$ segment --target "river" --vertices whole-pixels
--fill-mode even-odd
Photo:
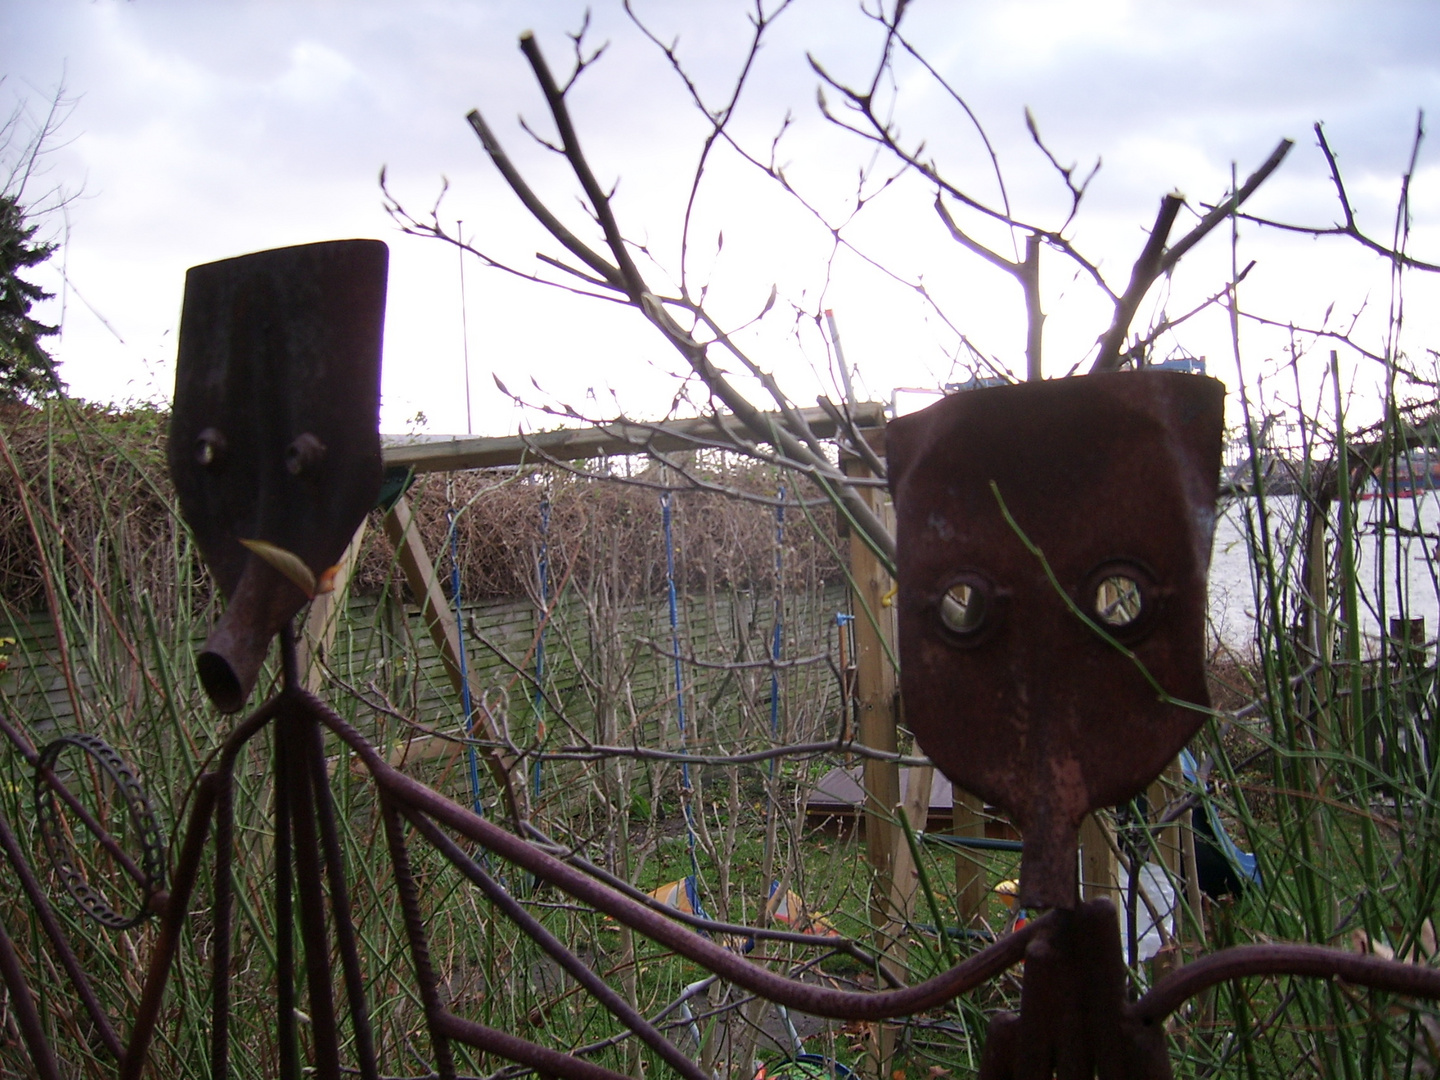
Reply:
[[[1397,500],[1363,500],[1358,504],[1361,527],[1356,548],[1363,625],[1369,655],[1378,654],[1382,630],[1391,617],[1424,618],[1426,640],[1433,640],[1440,625],[1440,592],[1435,555],[1440,549],[1440,492],[1433,491]],[[1256,500],[1236,499],[1227,504],[1217,522],[1210,576],[1211,637],[1242,653],[1251,650],[1255,635],[1256,596],[1245,519],[1248,514],[1258,524]],[[1278,566],[1288,566],[1293,579],[1298,580],[1303,557],[1301,507],[1297,496],[1274,496],[1265,500],[1273,555]],[[1380,528],[1385,513],[1394,514],[1399,528]],[[1287,620],[1294,621],[1294,612],[1286,614]],[[1333,611],[1339,598],[1331,597]]]

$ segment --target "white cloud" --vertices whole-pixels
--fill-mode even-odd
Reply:
[[[72,209],[69,275],[126,340],[123,345],[80,304],[70,302],[61,357],[77,393],[98,397],[163,390],[186,266],[252,249],[337,236],[381,236],[393,249],[385,421],[393,427],[421,408],[442,428],[464,426],[455,387],[460,355],[458,285],[454,250],[397,235],[381,211],[375,176],[382,163],[412,209],[428,208],[444,173],[453,183],[442,214],[527,269],[537,249],[557,252],[490,169],[462,117],[480,105],[528,177],[579,234],[595,239],[563,163],[515,126],[522,113],[543,133],[552,130],[515,38],[530,23],[557,71],[568,65],[566,32],[580,25],[581,0],[543,3],[182,3],[177,0],[22,0],[0,13],[0,63],[20,84],[50,85],[63,70],[82,100],[55,168],[90,194]],[[1325,119],[1363,219],[1385,236],[1416,108],[1440,98],[1439,10],[1423,3],[1107,3],[924,4],[913,7],[912,36],[987,123],[1018,211],[1043,223],[1064,219],[1066,191],[1029,142],[1021,112],[1029,104],[1061,161],[1106,160],[1074,235],[1110,276],[1122,282],[1162,193],[1178,186],[1194,201],[1219,198],[1234,160],[1245,173],[1285,134],[1299,145],[1254,206],[1319,224],[1336,218],[1335,199],[1308,125]],[[947,378],[956,336],[913,290],[844,253],[826,276],[824,228],[748,166],[716,160],[696,206],[690,268],[727,326],[750,318],[776,283],[782,300],[750,343],[802,400],[813,398],[819,340],[787,314],[786,300],[831,303],[872,389]],[[563,399],[612,384],[633,410],[663,408],[674,388],[655,374],[680,364],[635,316],[592,301],[576,301],[474,268],[469,272],[472,384],[483,429],[508,428],[516,416],[489,385],[492,367],[515,389],[533,373]],[[634,32],[614,3],[595,9],[592,39],[612,46],[575,92],[575,118],[602,184],[619,181],[618,212],[673,277],[679,270],[679,227],[704,126],[660,54]],[[880,34],[855,8],[801,1],[777,23],[735,128],[762,157],[788,108],[797,122],[777,151],[791,181],[828,216],[840,213],[871,150],[818,118],[807,50],[843,79],[868,81]],[[1014,283],[954,246],[930,206],[934,194],[912,177],[901,180],[854,223],[854,239],[929,294],[984,349],[1014,362],[1022,345]],[[1330,242],[1279,238],[1245,229],[1245,244],[1262,261],[1245,288],[1254,301],[1317,319],[1331,296],[1342,310],[1382,311],[1375,261]],[[987,199],[997,198],[989,161],[962,112],[912,64],[902,64],[894,117],[944,168]],[[743,55],[746,4],[640,5],[664,40],[677,36],[707,98],[718,101]],[[1051,355],[1059,369],[1081,357],[1104,321],[1105,305],[1059,256],[1047,257],[1044,276]],[[1171,311],[1214,291],[1228,270],[1228,245],[1218,236],[1193,254],[1171,286]],[[1416,242],[1435,256],[1439,178],[1426,157],[1415,185]],[[1423,279],[1415,278],[1411,340],[1428,341]],[[1224,346],[1224,331],[1195,321],[1202,340]],[[1260,356],[1276,352],[1272,339],[1247,330]],[[977,226],[978,233],[1007,251],[1004,232]]]
[[[272,85],[273,91],[283,98],[302,105],[311,106],[331,103],[362,81],[358,70],[348,59],[335,50],[317,42],[306,40],[295,43],[289,50],[289,66]]]

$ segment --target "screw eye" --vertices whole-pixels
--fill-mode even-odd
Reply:
[[[996,624],[1001,614],[1002,601],[999,593],[990,581],[978,573],[966,572],[951,579],[949,585],[935,598],[936,614],[948,638],[955,644],[972,645],[985,637]]]
[[[1164,594],[1150,568],[1134,560],[1110,560],[1095,568],[1088,576],[1080,595],[1081,605],[1102,627],[1122,640],[1133,641],[1146,634],[1153,625]]]
[[[214,427],[209,427],[201,431],[195,442],[194,459],[202,468],[211,469],[217,468],[222,464],[226,447],[226,440],[222,433]]]
[[[307,432],[296,437],[287,448],[285,460],[287,470],[291,475],[300,476],[316,467],[324,457],[327,449],[324,443],[314,434]]]
[[[971,634],[977,632],[984,623],[986,604],[984,596],[975,585],[968,583],[957,583],[949,588],[940,598],[940,619],[947,629],[956,634]]]
[[[1094,599],[1095,614],[1101,622],[1113,628],[1123,628],[1136,622],[1143,614],[1143,596],[1139,581],[1122,574],[1113,574],[1102,579],[1097,588]]]

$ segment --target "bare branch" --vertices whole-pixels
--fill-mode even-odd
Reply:
[[[1004,213],[1007,217],[1012,213],[1007,190],[997,154],[983,125],[967,101],[919,51],[898,28],[905,6],[901,3],[898,7],[893,22],[899,43],[913,59],[917,61],[951,99],[965,113],[983,144],[990,159],[1000,195]],[[883,8],[880,14],[883,19]]]
[[[1095,164],[1079,185],[1074,182],[1073,175],[1078,165],[1062,166],[1044,142],[1038,130],[1038,126],[1030,109],[1026,107],[1024,111],[1026,125],[1033,142],[1060,175],[1071,195],[1072,201],[1071,209],[1063,225],[1057,231],[1062,232],[1074,221],[1089,185],[1097,174],[1101,166],[1101,160],[1097,157]]]
[[[566,283],[549,280],[511,265],[452,235],[440,221],[438,210],[445,188],[429,213],[429,221],[423,221],[414,216],[389,189],[386,171],[382,168],[379,180],[384,201],[383,207],[402,232],[409,235],[443,241],[475,256],[485,265],[526,281],[559,289],[572,294],[614,303],[629,303],[624,296],[615,292],[597,293],[575,287]],[[608,283],[588,276],[542,254],[537,254],[537,258],[597,287],[615,288]]]
[[[935,209],[953,238],[968,250],[1013,276],[1019,277],[1020,264],[1007,259],[971,238],[960,228],[944,204],[942,195],[937,193],[934,204]]]
[[[873,476],[884,482],[887,472],[885,464],[859,432],[848,412],[843,412],[832,403],[828,397],[822,395],[817,398],[817,403],[835,423],[838,431],[844,431],[851,450],[862,459]],[[852,478],[852,482],[859,482],[860,478]]]
[[[1182,257],[1222,221],[1246,201],[1280,165],[1293,146],[1293,140],[1282,139],[1267,159],[1246,181],[1236,192],[1209,211],[1195,227],[1165,253],[1160,266],[1160,273],[1168,273]]]
[[[784,0],[769,14],[764,11],[763,0],[757,0],[755,14],[751,16],[752,32],[750,44],[740,69],[733,82],[729,96],[723,105],[712,108],[705,103],[697,86],[680,61],[675,43],[664,44],[634,12],[631,0],[624,0],[623,6],[627,15],[644,36],[660,50],[684,85],[692,101],[711,124],[711,130],[704,141],[695,168],[682,224],[680,278],[682,291],[686,291],[688,279],[688,257],[691,226],[701,184],[708,161],[718,140],[722,139],[734,145],[726,130],[741,97],[760,49],[764,35],[770,24],[791,5],[792,0]]]
[[[870,97],[858,93],[835,80],[813,55],[807,54],[807,59],[812,69],[825,84],[843,96],[848,105],[870,123],[870,131],[845,122],[828,107],[822,95],[820,101],[821,113],[832,123],[892,152],[924,175],[933,183],[960,203],[1005,225],[1012,225],[1032,231],[1039,231],[1011,217],[1008,212],[990,207],[947,181],[937,170],[932,162],[926,162],[919,156],[924,150],[923,143],[914,150],[907,151],[899,145],[898,138],[892,127],[884,123],[874,114]]]
[[[1373,239],[1360,229],[1334,153],[1328,143],[1321,124],[1315,123],[1314,128],[1320,149],[1325,158],[1336,193],[1341,206],[1344,223],[1327,227],[1299,225],[1250,215],[1237,215],[1242,219],[1263,227],[1315,236],[1342,236],[1347,237],[1388,260],[1395,266],[1429,272],[1440,272],[1440,264],[1418,259],[1401,250],[1398,244],[1387,245]],[[1423,132],[1423,112],[1417,122],[1417,133],[1412,148],[1411,164],[1402,183],[1404,190],[1401,195],[1408,193],[1409,178],[1414,172],[1414,160]]]
[[[1228,282],[1225,287],[1211,295],[1183,314],[1173,319],[1163,318],[1147,332],[1146,336],[1136,341],[1122,358],[1122,363],[1133,363],[1138,365],[1140,361],[1159,337],[1186,322],[1203,311],[1216,304],[1228,295],[1230,286]],[[1235,279],[1236,284],[1243,281],[1256,264],[1253,259]]]
[[[1347,237],[1398,266],[1426,272],[1440,272],[1440,264],[1420,259],[1374,240],[1357,229],[1353,230],[1344,226],[1320,227],[1293,224],[1243,213],[1236,216],[1240,219],[1265,228],[1314,236],[1336,236]]]
[[[562,91],[556,83],[532,33],[526,32],[520,36],[521,51],[529,62],[544,95],[560,136],[564,153],[592,208],[603,231],[612,256],[616,260],[621,284],[633,301],[638,301],[644,289],[641,276],[631,257],[611,208],[609,195],[600,187],[580,146]]]
[[[1027,318],[1027,330],[1026,349],[1028,381],[1039,381],[1042,376],[1042,340],[1044,317],[1041,307],[1040,292],[1040,237],[1032,233],[1026,236],[1025,258],[1019,269],[1018,276],[1023,289]]]
[[[1160,208],[1146,244],[1133,267],[1130,282],[1125,292],[1116,302],[1116,310],[1111,325],[1101,337],[1099,355],[1092,368],[1092,373],[1116,370],[1120,362],[1120,350],[1135,314],[1145,294],[1159,275],[1164,246],[1183,201],[1180,195],[1171,192],[1162,199]]]
[[[584,51],[584,38],[589,29],[591,18],[591,10],[587,7],[584,12],[581,26],[577,31],[566,33],[573,43],[574,59],[572,71],[561,92],[566,94],[573,87],[582,73],[590,66],[600,59],[610,44],[606,42],[597,47],[587,56]]]
[[[1240,317],[1260,325],[1289,330],[1300,334],[1342,342],[1361,356],[1383,365],[1387,362],[1387,358],[1358,344],[1350,333],[1301,326],[1294,323],[1271,319],[1241,310]]]
[[[1339,169],[1337,160],[1324,135],[1323,125],[1317,121],[1313,126],[1319,146],[1326,161],[1344,216],[1344,231],[1348,232],[1356,228],[1356,219]]]
[[[771,424],[707,357],[706,346],[679,324],[666,308],[666,302],[650,290],[631,258],[606,194],[600,188],[580,147],[563,95],[550,73],[533,35],[521,36],[521,48],[540,83],[561,138],[565,154],[600,223],[616,265],[612,265],[574,238],[523,181],[476,110],[469,119],[507,181],[533,215],[561,242],[628,297],[678,350],[713,393],[756,437],[777,447],[784,455],[803,465],[832,499],[838,502],[876,552],[888,565],[893,565],[894,540],[872,509],[827,457],[806,425],[791,415],[793,408],[770,377],[754,366],[699,307],[682,300],[680,305],[705,322],[721,343],[761,379],[786,414],[789,428]]]
[[[625,284],[622,272],[575,237],[550,211],[523,179],[497,140],[480,112],[476,109],[467,114],[467,120],[503,177],[528,211],[564,246],[599,274],[611,288],[624,290]]]

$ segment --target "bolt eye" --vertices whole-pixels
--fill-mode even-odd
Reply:
[[[1099,620],[1107,626],[1118,629],[1133,625],[1140,619],[1144,612],[1144,600],[1140,583],[1132,577],[1121,574],[1111,574],[1100,581],[1094,596],[1094,611]]]
[[[216,428],[210,427],[203,430],[196,439],[194,450],[194,460],[204,469],[216,469],[222,464],[226,449],[226,441],[224,435]]]
[[[977,632],[984,624],[987,608],[985,597],[978,587],[969,583],[958,583],[949,588],[940,598],[940,617],[944,626],[953,633],[967,635]]]
[[[987,578],[977,572],[966,572],[950,578],[949,583],[934,600],[936,615],[946,636],[952,644],[967,646],[977,644],[988,637],[1003,615],[1004,596]]]
[[[287,470],[291,475],[300,476],[313,470],[323,459],[327,449],[324,443],[314,434],[307,432],[296,437],[286,449],[285,460]]]
[[[1134,559],[1118,559],[1105,562],[1090,572],[1078,594],[1080,605],[1101,627],[1123,641],[1133,643],[1148,635],[1154,626],[1167,593],[1149,567]]]

